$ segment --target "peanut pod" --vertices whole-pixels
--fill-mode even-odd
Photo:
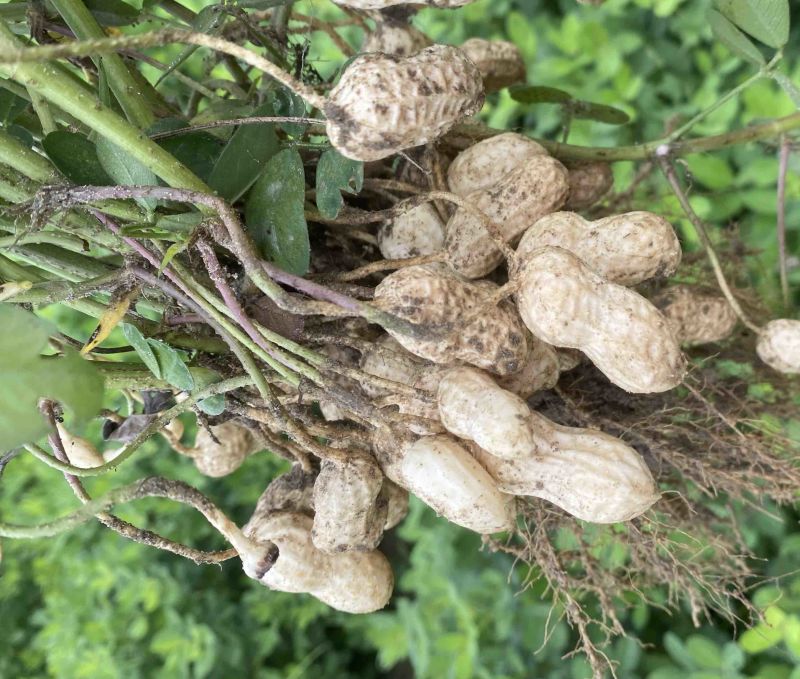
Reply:
[[[777,371],[787,374],[800,374],[800,321],[788,319],[778,319],[770,322],[764,327],[759,335],[756,348],[758,355],[762,361]]]
[[[444,243],[444,235],[445,227],[435,208],[429,203],[425,203],[381,225],[377,233],[378,246],[383,257],[387,259],[401,259],[432,254],[441,250]]]
[[[526,70],[524,61],[519,49],[515,44],[507,41],[487,40],[480,38],[471,38],[460,45],[460,49],[475,63],[483,78],[484,86],[487,92],[495,92],[511,85],[526,81]]]
[[[721,341],[732,334],[738,322],[738,317],[726,299],[722,295],[708,294],[687,285],[677,285],[669,288],[652,301],[666,318],[675,336],[681,344],[694,345]]]

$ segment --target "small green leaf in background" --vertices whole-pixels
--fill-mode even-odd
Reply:
[[[162,377],[160,366],[152,349],[147,340],[137,328],[131,324],[123,323],[121,327],[124,336],[128,342],[135,350],[139,357],[152,373],[158,378]]]
[[[168,345],[158,340],[147,338],[147,343],[152,349],[158,363],[161,378],[177,388],[188,392],[194,388],[194,381],[188,368],[177,351]]]
[[[511,98],[517,102],[530,104],[543,103],[567,103],[572,101],[572,96],[568,93],[562,90],[556,88],[544,86],[520,85],[514,85],[508,89]]]
[[[788,0],[719,0],[718,5],[721,13],[745,32],[767,45],[777,49],[788,42],[790,23],[789,4]]]
[[[44,357],[40,355],[54,329],[49,323],[22,309],[9,305],[0,305],[0,375],[4,388],[0,394],[0,451],[4,451],[35,440],[46,434],[49,428],[36,406],[40,398],[50,398],[59,402],[72,412],[78,422],[86,421],[96,415],[102,406],[104,387],[102,376],[91,362],[84,359],[72,348],[65,346],[62,357]]]
[[[273,123],[241,125],[231,137],[216,162],[208,180],[209,185],[222,197],[230,202],[235,202],[251,187],[264,169],[266,164],[280,149]],[[253,116],[271,116],[275,115],[272,103],[268,103],[253,111]]]
[[[155,186],[159,184],[158,177],[150,170],[127,152],[104,137],[99,137],[96,146],[98,159],[103,168],[112,180],[121,186]],[[158,201],[151,199],[138,199],[137,203],[150,212],[154,211]]]
[[[708,10],[707,18],[714,36],[734,54],[739,57],[756,65],[762,66],[766,63],[764,57],[755,45],[732,23],[719,12],[715,10]]]
[[[364,172],[363,163],[346,158],[335,150],[331,149],[322,153],[318,163],[316,177],[316,200],[319,211],[325,217],[331,219],[336,217],[343,204],[342,191],[353,194],[360,192],[363,186]]]
[[[274,156],[268,163],[263,173],[248,196],[245,212],[245,220],[248,231],[264,257],[285,270],[298,275],[304,275],[308,270],[310,259],[310,247],[307,224],[304,216],[305,184],[302,158],[296,149],[286,149]]]
[[[619,109],[610,106],[577,100],[572,106],[573,115],[577,118],[588,119],[611,125],[624,125],[631,121],[627,113]]]
[[[212,416],[220,415],[225,411],[226,405],[225,394],[218,394],[202,400],[197,403],[198,408],[207,415]]]
[[[57,130],[47,135],[42,141],[42,145],[49,158],[60,172],[73,183],[79,185],[110,185],[114,183],[102,166],[99,160],[95,144],[82,135],[62,130]]]
[[[83,4],[91,11],[98,23],[104,26],[120,26],[129,25],[137,21],[139,14],[139,10],[132,6],[121,0],[83,0]]]

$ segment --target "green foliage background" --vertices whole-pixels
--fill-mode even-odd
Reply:
[[[590,675],[581,656],[563,659],[577,641],[539,582],[520,592],[526,573],[507,557],[482,551],[479,538],[444,522],[415,501],[409,518],[384,545],[398,576],[397,593],[390,609],[365,618],[334,613],[310,597],[271,592],[244,578],[237,564],[200,567],[125,541],[94,524],[51,540],[3,543],[0,585],[0,677],[128,678],[141,677],[261,677],[266,678],[416,676],[421,678],[522,677],[577,679]],[[425,10],[416,24],[436,40],[456,44],[474,35],[514,40],[528,60],[529,83],[559,87],[580,98],[623,108],[633,120],[619,129],[582,120],[574,122],[570,142],[598,145],[628,144],[659,138],[674,116],[689,117],[749,75],[750,68],[712,40],[705,18],[708,2],[681,0],[610,0],[601,8],[579,6],[572,0],[482,0],[455,12]],[[800,678],[800,578],[789,577],[754,590],[754,599],[765,612],[765,622],[746,632],[709,619],[695,630],[688,611],[666,612],[639,606],[619,612],[631,636],[615,641],[607,650],[621,679]],[[735,223],[744,246],[757,250],[747,275],[767,301],[777,305],[775,218],[776,150],[762,144],[687,158],[694,183],[691,201],[716,228]],[[254,455],[236,474],[221,480],[207,480],[160,442],[150,442],[130,465],[108,478],[90,479],[88,489],[94,496],[149,472],[192,482],[242,522],[279,465],[269,454]],[[0,514],[14,522],[41,521],[74,508],[75,500],[58,473],[24,456],[11,462],[0,483]],[[794,571],[800,551],[796,514],[769,507],[773,517],[761,512],[746,517],[749,543],[766,559],[761,566],[766,577]],[[694,130],[699,134],[721,133],[759,119],[792,113],[794,106],[773,82],[761,81],[711,115]],[[210,548],[221,544],[201,518],[161,501],[149,500],[119,512],[122,517],[191,544]],[[557,136],[560,123],[556,106],[523,107],[504,93],[491,96],[486,116],[493,127],[524,127],[541,136]],[[788,216],[790,252],[800,252],[800,158],[790,167]],[[678,218],[679,209],[663,182],[655,181],[642,187],[650,209]],[[324,76],[332,73],[342,60],[334,47],[321,36],[307,58]],[[73,336],[88,337],[93,322],[60,309],[45,312]],[[797,28],[789,43],[786,73],[800,81]],[[302,10],[325,19],[337,13],[326,1],[298,2]],[[630,162],[615,165],[618,186],[626,186],[636,168]],[[798,290],[800,268],[795,267],[791,281]]]

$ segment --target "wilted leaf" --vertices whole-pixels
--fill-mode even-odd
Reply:
[[[758,49],[739,29],[720,13],[710,9],[707,13],[707,19],[711,27],[713,35],[734,54],[747,61],[760,66],[765,64],[765,59]]]
[[[73,349],[66,347],[61,357],[42,357],[41,353],[54,329],[46,322],[30,313],[13,306],[0,304],[0,374],[4,388],[0,392],[0,452],[36,440],[48,432],[48,425],[39,413],[37,405],[40,398],[49,398],[59,402],[73,413],[78,422],[85,421],[97,414],[102,406],[104,387],[102,376],[91,362],[85,360]]]
[[[359,193],[363,186],[364,172],[362,162],[346,158],[335,150],[331,149],[321,154],[317,168],[316,179],[316,202],[321,214],[327,218],[335,218],[343,204],[342,191],[353,194]]]
[[[98,324],[89,339],[79,352],[84,356],[104,341],[111,333],[124,317],[130,307],[131,302],[138,296],[139,292],[138,287],[119,295],[114,295],[111,300],[108,307],[99,320]]]
[[[508,89],[511,98],[521,103],[533,104],[540,103],[564,103],[572,101],[572,96],[568,93],[562,90],[556,88],[544,86],[518,85],[514,85]]]
[[[286,149],[274,156],[268,163],[262,175],[250,193],[246,204],[245,219],[248,231],[259,248],[263,256],[289,272],[304,276],[308,269],[310,258],[310,248],[307,225],[304,214],[305,188],[303,161],[296,149]]]
[[[765,44],[776,49],[786,44],[789,36],[790,20],[788,0],[719,0],[718,5],[722,14],[744,31]]]
[[[99,160],[95,144],[82,135],[62,130],[57,130],[47,135],[42,141],[42,145],[49,158],[60,172],[72,182],[78,185],[110,185],[114,183],[102,166]]]
[[[240,126],[229,140],[215,164],[207,182],[222,197],[230,202],[234,202],[239,198],[251,187],[263,170],[268,160],[279,151],[279,143],[272,123],[248,124]],[[254,116],[274,116],[274,109],[270,102],[253,111]]]

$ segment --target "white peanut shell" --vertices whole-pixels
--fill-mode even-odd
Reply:
[[[378,248],[385,259],[406,259],[412,257],[432,254],[441,250],[444,243],[445,226],[432,204],[425,203],[381,225],[377,233]]]
[[[559,247],[544,247],[532,251],[520,258],[518,308],[523,321],[536,336],[553,346],[580,349],[613,383],[632,393],[648,393],[665,391],[675,387],[682,381],[686,371],[686,362],[667,321],[651,303],[632,290],[610,282],[595,273],[573,253]]]
[[[716,342],[726,339],[733,333],[738,321],[738,317],[724,296],[704,292],[688,285],[677,285],[669,288],[653,300],[670,325],[676,337],[681,344],[694,345]]]
[[[519,48],[512,42],[496,40],[491,41],[481,38],[471,38],[459,46],[476,65],[481,73],[486,91],[491,92],[497,91],[514,84],[524,82],[526,78],[526,72],[525,63]]]
[[[672,225],[666,220],[652,212],[640,211],[610,216],[593,222],[587,220],[574,212],[561,211],[546,215],[533,224],[524,234],[517,249],[518,256],[524,258],[532,251],[545,246],[557,246],[573,252],[594,271],[612,282],[628,286],[636,285],[650,278],[671,276],[681,262],[681,247]]]
[[[659,496],[653,477],[639,454],[620,440],[595,430],[564,427],[553,423],[539,413],[529,412],[528,427],[535,438],[535,443],[524,456],[504,459],[490,454],[476,446],[470,448],[475,456],[497,481],[500,489],[508,493],[538,497],[549,501],[580,519],[595,523],[611,523],[630,520],[644,512],[658,500]]]
[[[787,374],[800,374],[800,320],[778,319],[770,322],[764,327],[759,335],[756,348],[758,355],[762,361],[777,371]]]
[[[331,92],[324,107],[327,134],[334,147],[348,158],[365,161],[379,160],[405,149],[425,144],[441,136],[457,123],[480,110],[484,100],[482,78],[476,66],[458,48],[442,45],[434,45],[409,58],[369,52],[354,59]]]
[[[250,455],[260,449],[261,443],[249,428],[233,420],[229,420],[219,425],[214,425],[209,428],[199,426],[194,447],[187,451],[192,458],[197,469],[203,474],[210,477],[222,477],[230,474],[237,470]]]
[[[503,458],[521,457],[527,455],[535,443],[532,433],[527,425],[528,407],[520,397],[500,387],[485,373],[471,367],[457,367],[447,371],[440,382],[437,397],[440,419],[445,428],[451,433],[461,438],[474,441],[480,447],[493,455]]]
[[[514,373],[495,379],[498,385],[524,399],[528,399],[536,392],[554,387],[558,382],[561,372],[565,369],[562,365],[559,351],[533,335],[527,335],[528,353],[521,369]]]

